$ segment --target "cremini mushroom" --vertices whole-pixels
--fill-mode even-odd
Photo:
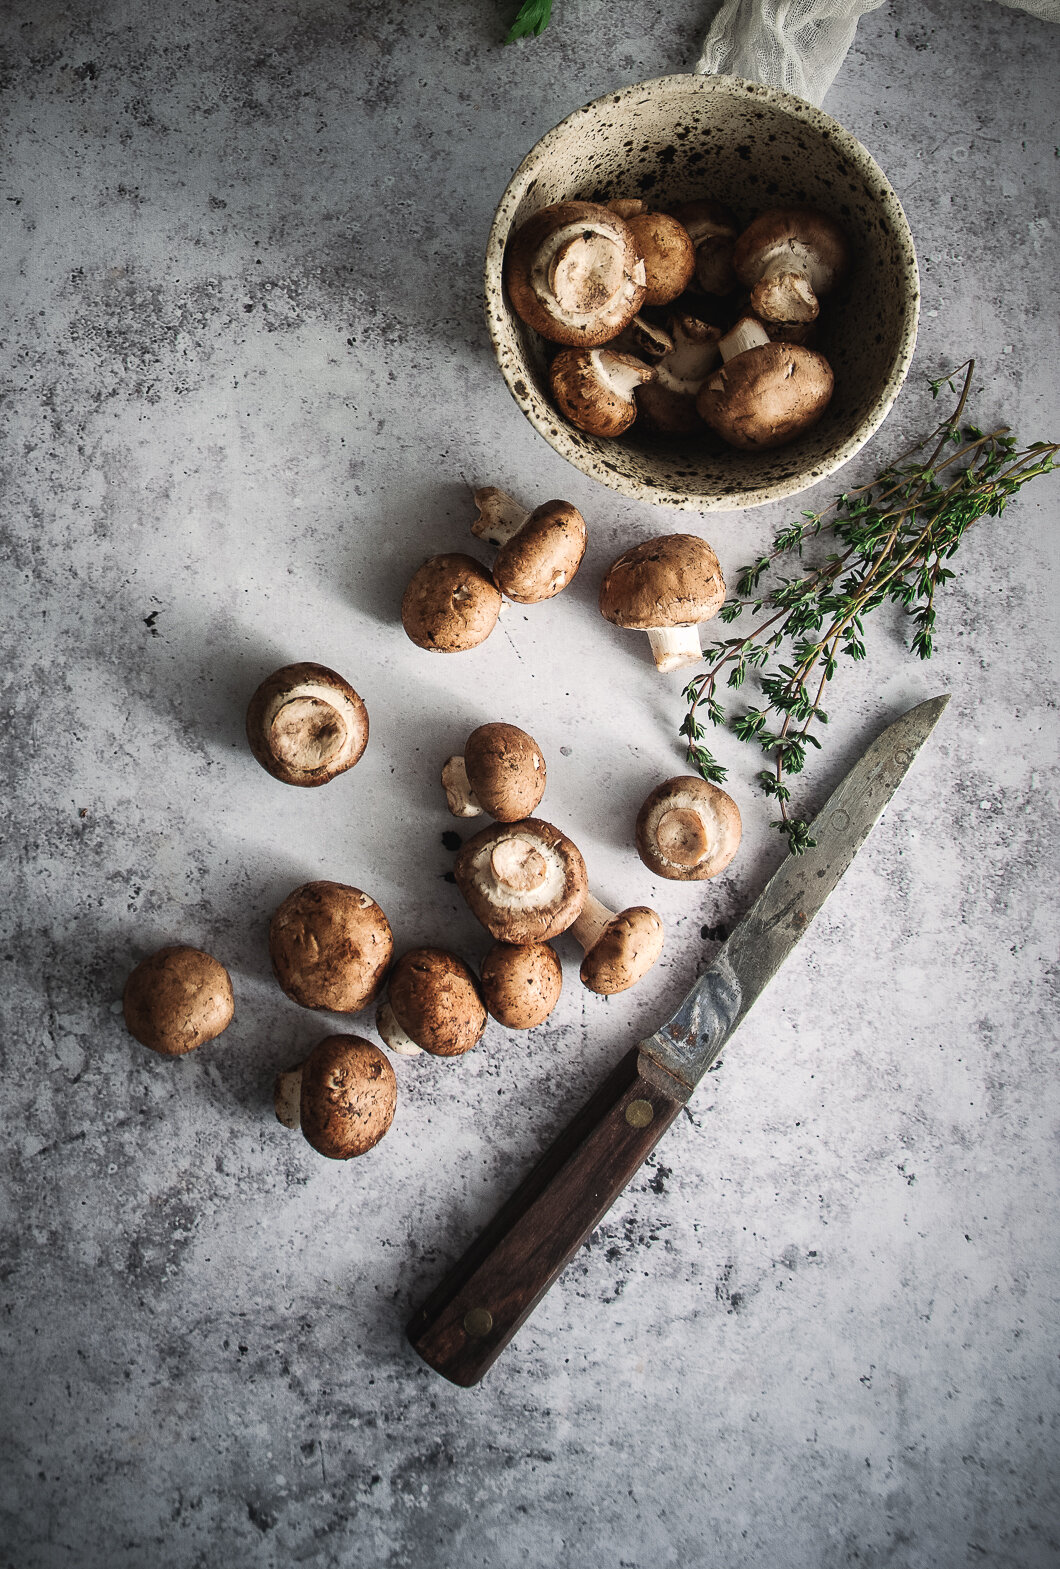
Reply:
[[[561,201],[540,209],[519,228],[508,243],[503,274],[511,303],[522,320],[550,341],[567,345],[591,347],[611,340],[639,310],[645,294],[645,266],[627,223],[604,205],[580,201]]]
[[[692,238],[675,216],[656,211],[645,211],[631,216],[626,219],[645,266],[645,306],[661,307],[668,305],[684,292],[695,275],[696,253]]]
[[[369,729],[367,709],[361,697],[345,679],[326,666],[307,661],[284,666],[265,679],[251,697],[246,718],[246,734],[255,759],[274,777],[287,784],[310,787],[326,783],[356,764],[367,745]]]
[[[668,209],[688,232],[695,250],[695,280],[701,290],[708,294],[722,296],[729,293],[735,288],[737,280],[732,263],[733,250],[739,230],[735,215],[723,204],[706,198],[678,204]]]
[[[728,866],[739,848],[742,829],[740,813],[734,800],[723,789],[696,776],[676,776],[655,787],[644,801],[636,820],[636,848],[641,859],[656,874],[672,880],[701,880],[716,877]]]
[[[460,817],[473,817],[486,812],[497,821],[512,822],[531,815],[543,797],[546,781],[546,766],[540,749],[532,737],[514,725],[502,722],[490,722],[476,728],[468,737],[462,754],[450,757],[442,769],[442,780],[451,814]]]
[[[654,368],[635,356],[605,348],[583,349],[567,348],[558,353],[549,369],[550,386],[559,411],[578,428],[590,434],[613,438],[627,430],[636,419],[637,407],[634,395],[637,388],[655,377]]]
[[[497,941],[512,943],[544,942],[558,935],[574,922],[584,902],[587,885],[584,861],[576,846],[551,824],[531,817],[511,824],[495,824],[464,842],[453,865],[457,885],[474,914]]]
[[[663,925],[658,915],[647,906],[633,906],[616,914],[589,893],[577,919],[570,928],[570,934],[585,952],[580,971],[581,982],[590,990],[603,995],[610,995],[632,987],[653,967],[661,952],[664,939]]]
[[[233,1018],[234,1004],[232,985],[228,970],[210,955],[194,947],[174,945],[161,948],[135,967],[125,985],[122,1004],[125,1025],[138,1042],[163,1056],[181,1056],[222,1034]]]
[[[493,630],[502,606],[502,595],[485,567],[469,555],[457,552],[438,555],[427,560],[415,572],[404,593],[401,609],[402,624],[409,638],[421,648],[444,653],[469,650],[481,644]]]
[[[687,434],[703,430],[703,422],[696,409],[696,398],[711,371],[721,358],[718,343],[722,335],[720,329],[688,315],[671,318],[669,325],[673,348],[656,362],[654,379],[636,389],[636,400],[639,412],[647,425],[663,434]]]
[[[771,342],[764,326],[754,318],[744,316],[719,342],[724,365],[709,377],[697,397],[697,410],[708,425],[729,444],[745,450],[775,448],[786,444],[818,422],[827,407],[834,388],[834,377],[827,360],[820,353],[793,343]]]
[[[562,991],[562,967],[553,949],[546,943],[514,943],[496,942],[487,953],[481,966],[481,982],[484,1001],[490,1014],[506,1028],[519,1030],[532,1028],[547,1019],[557,1004]]]
[[[384,1053],[376,1045],[356,1036],[332,1035],[317,1043],[304,1061],[275,1079],[274,1105],[277,1118],[285,1127],[301,1131],[312,1147],[327,1158],[343,1160],[363,1155],[378,1143],[390,1127],[396,1110],[397,1086],[395,1071]]]
[[[369,895],[354,887],[331,881],[313,881],[296,888],[277,909],[270,922],[269,947],[274,974],[285,993],[304,1007],[346,1013],[358,1012],[375,999],[382,985],[393,951],[392,930],[381,908]]]
[[[378,1005],[376,1027],[387,1046],[401,1055],[415,1055],[417,1050],[444,1057],[459,1056],[472,1049],[483,1035],[487,1017],[477,981],[469,967],[457,956],[440,948],[424,947],[405,952],[396,962],[389,977],[386,998]]]
[[[599,607],[604,618],[618,626],[647,632],[655,664],[660,671],[669,671],[700,660],[702,652],[697,625],[715,615],[724,601],[725,587],[717,557],[709,544],[696,535],[672,534],[652,539],[632,548],[615,561],[600,584]]]
[[[741,283],[751,291],[751,310],[760,317],[782,322],[811,322],[819,313],[819,301],[833,289],[845,274],[849,263],[849,249],[843,229],[832,217],[812,207],[796,206],[769,210],[759,215],[740,236],[733,251],[733,267]]]
[[[570,503],[560,499],[546,501],[530,512],[500,488],[491,486],[474,489],[473,500],[478,513],[470,525],[472,534],[499,547],[493,566],[493,578],[500,592],[516,603],[535,603],[552,598],[567,586],[577,571],[585,551],[587,534],[583,515]]]

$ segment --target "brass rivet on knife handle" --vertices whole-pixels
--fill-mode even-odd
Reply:
[[[636,1128],[643,1128],[650,1124],[654,1115],[654,1109],[649,1101],[642,1099],[637,1099],[630,1102],[625,1109],[625,1119],[630,1126]]]
[[[463,1320],[463,1327],[468,1336],[475,1339],[485,1338],[493,1328],[493,1317],[488,1309],[482,1307],[469,1310]]]

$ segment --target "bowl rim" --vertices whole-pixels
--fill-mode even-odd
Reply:
[[[494,354],[509,392],[531,425],[557,452],[581,472],[628,497],[679,510],[703,512],[741,510],[780,500],[811,488],[846,464],[874,435],[893,406],[912,362],[917,336],[921,299],[919,273],[912,232],[899,198],[878,163],[860,141],[824,111],[808,101],[775,88],[734,76],[689,72],[649,79],[609,92],[568,114],[533,145],[510,179],[496,209],[487,240],[484,264],[484,299],[487,327]],[[543,411],[521,374],[515,375],[506,362],[516,321],[503,289],[503,259],[515,212],[533,182],[537,168],[577,123],[649,92],[688,90],[695,83],[695,91],[743,99],[754,98],[768,102],[827,137],[855,166],[882,205],[905,252],[901,266],[908,295],[905,323],[899,350],[881,392],[857,428],[827,458],[816,461],[812,477],[795,474],[751,490],[723,491],[715,495],[686,495],[665,492],[621,474],[572,438],[564,421],[545,403]]]

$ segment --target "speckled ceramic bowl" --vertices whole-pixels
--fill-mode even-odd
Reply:
[[[912,237],[899,201],[877,164],[861,144],[832,119],[807,102],[770,88],[729,77],[678,75],[642,83],[600,99],[571,115],[538,142],[515,173],[499,205],[489,238],[485,274],[487,318],[496,356],[510,391],[534,427],[577,468],[623,494],[665,506],[702,511],[745,508],[799,493],[845,464],[880,426],[902,385],[913,353],[919,308],[919,281]],[[632,194],[660,206],[700,196],[722,200],[745,222],[767,207],[795,202],[817,206],[837,216],[850,236],[856,264],[847,283],[825,302],[817,345],[832,364],[836,380],[834,397],[821,423],[789,446],[760,453],[721,449],[711,436],[665,441],[633,430],[611,441],[584,434],[563,420],[550,403],[547,379],[548,346],[520,322],[508,303],[501,277],[508,236],[541,207],[568,197],[601,201]]]

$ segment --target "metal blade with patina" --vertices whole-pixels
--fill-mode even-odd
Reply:
[[[722,947],[670,1020],[640,1045],[641,1052],[690,1088],[700,1080],[837,885],[946,707],[948,694],[920,703],[887,728],[842,780],[809,828],[817,846],[786,859]]]

